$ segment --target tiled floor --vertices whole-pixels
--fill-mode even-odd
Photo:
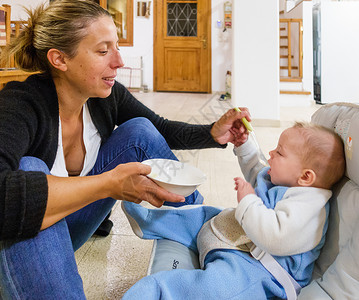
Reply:
[[[75,254],[79,270],[83,280],[86,295],[89,300],[112,299],[120,299],[127,289],[146,274],[148,262],[151,254],[152,241],[138,239],[133,233],[121,209],[119,201],[115,207],[111,216],[114,226],[110,235],[104,238],[100,237],[92,238]],[[185,151],[175,151],[181,161],[186,161],[201,169],[207,176],[207,181],[198,188],[205,198],[205,204],[224,207],[231,207],[236,205],[233,177],[241,175],[236,159],[232,153],[232,146],[228,146],[227,149],[212,149]],[[146,105],[166,118],[194,123],[212,123],[231,106],[230,101],[218,101],[218,95],[198,94],[163,93],[135,93],[136,97]],[[268,152],[275,147],[279,136],[283,130],[291,125],[293,121],[309,121],[311,116],[320,106],[314,105],[309,107],[281,107],[281,127],[255,127],[256,136],[264,154],[268,157]]]

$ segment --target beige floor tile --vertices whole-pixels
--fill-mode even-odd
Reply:
[[[123,296],[124,292],[138,280],[146,275],[149,260],[153,242],[148,240],[142,240],[134,236],[110,235],[105,238],[97,238],[88,251],[85,256],[78,265],[79,272],[82,277],[86,296],[88,300],[111,299],[119,299]]]
[[[84,258],[85,258],[87,253],[96,239],[95,237],[91,237],[82,247],[75,252],[75,257],[77,264],[80,264]]]
[[[113,227],[111,233],[115,235],[134,236],[134,234],[124,213],[121,208],[121,201],[118,201],[118,205],[117,206],[112,212],[110,218],[113,222]]]

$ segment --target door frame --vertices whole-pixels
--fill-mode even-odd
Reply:
[[[207,1],[209,9],[207,24],[207,28],[206,29],[208,34],[207,36],[208,58],[208,66],[205,67],[208,69],[208,74],[207,91],[203,91],[202,93],[212,93],[212,47],[211,38],[212,34],[211,29],[212,5],[211,0],[197,0],[200,1]],[[157,76],[157,57],[155,54],[158,52],[156,51],[157,45],[157,34],[159,34],[157,31],[157,24],[158,18],[162,18],[162,15],[159,15],[158,10],[158,3],[164,0],[157,0],[152,2],[154,3],[153,10],[153,90],[156,91],[158,90],[157,83],[158,83]],[[162,3],[159,4],[162,5]],[[176,2],[178,1],[173,1]]]

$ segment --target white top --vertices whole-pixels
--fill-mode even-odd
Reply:
[[[260,197],[255,194],[249,194],[242,199],[236,208],[227,208],[204,224],[197,237],[197,244],[201,268],[203,268],[206,255],[211,251],[217,249],[232,249],[244,251],[249,251],[248,242],[252,241],[256,246],[270,254],[280,256],[293,255],[306,252],[315,248],[322,238],[323,230],[326,220],[326,212],[325,205],[333,193],[329,190],[311,187],[289,187],[281,200],[276,203],[274,209],[267,208]],[[257,172],[263,168],[258,156],[256,147],[250,140],[240,147],[236,147],[234,151],[246,179],[250,182],[252,186],[256,186]]]
[[[88,109],[87,103],[85,103],[83,107],[83,138],[86,152],[82,172],[81,170],[80,176],[86,176],[93,167],[96,161],[101,143],[101,138],[99,134],[97,129],[93,123]],[[62,132],[61,121],[59,117],[59,130],[58,145],[56,157],[52,168],[50,172],[53,175],[61,177],[68,177],[68,173],[66,167],[63,149],[62,138]]]
[[[283,196],[282,200],[277,203],[274,209],[270,209],[266,207],[258,196],[254,194],[250,194],[244,197],[237,206],[235,210],[235,217],[253,243],[270,254],[282,256],[303,253],[316,247],[322,238],[323,230],[326,220],[326,211],[325,206],[332,194],[331,190],[312,187],[289,187]],[[237,157],[244,176],[254,187],[256,184],[256,172],[263,167],[259,162],[255,146],[249,141],[239,147],[235,147],[234,152]]]

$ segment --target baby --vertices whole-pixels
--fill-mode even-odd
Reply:
[[[201,269],[195,270],[176,270],[156,273],[137,282],[125,295],[123,299],[138,299],[143,296],[148,299],[266,299],[274,297],[287,298],[285,289],[271,273],[257,260],[250,255],[249,250],[257,247],[266,253],[271,254],[295,284],[302,287],[308,284],[311,278],[314,263],[324,242],[329,205],[328,201],[333,193],[329,189],[344,175],[345,165],[343,143],[339,136],[324,127],[306,123],[297,123],[292,127],[285,130],[281,135],[276,148],[270,152],[269,167],[264,167],[259,158],[255,145],[249,140],[234,149],[246,180],[235,177],[235,188],[237,192],[238,207],[221,210],[208,206],[185,207],[181,209],[146,209],[139,205],[123,201],[123,208],[135,233],[143,239],[168,239],[180,242],[199,254]]]

